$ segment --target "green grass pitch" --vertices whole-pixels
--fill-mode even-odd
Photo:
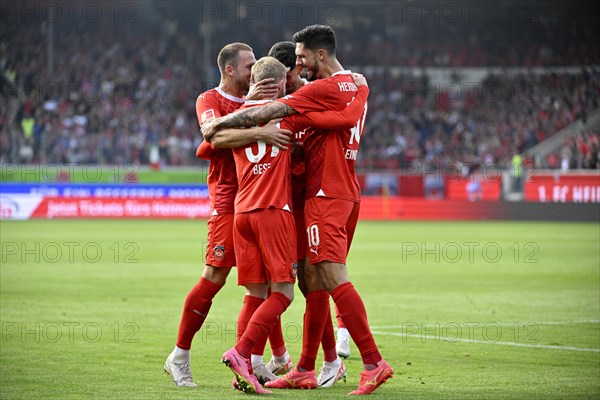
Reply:
[[[360,222],[348,262],[349,274],[367,306],[370,324],[382,354],[396,370],[396,376],[372,395],[381,399],[600,399],[600,225],[594,224],[499,222],[426,223],[422,222],[388,223]],[[162,373],[163,362],[173,348],[184,298],[201,273],[206,227],[205,221],[37,221],[1,223],[1,320],[0,399],[213,399],[246,398],[245,394],[231,390],[231,372],[219,362],[221,354],[233,345],[235,324],[244,292],[236,284],[235,272],[216,298],[204,329],[196,337],[192,351],[192,368],[198,389],[177,388]],[[326,390],[274,392],[274,399],[343,399],[357,385],[362,364],[354,344],[348,366],[348,382]],[[301,347],[300,333],[304,302],[298,290],[295,301],[282,317],[290,353],[297,361]]]

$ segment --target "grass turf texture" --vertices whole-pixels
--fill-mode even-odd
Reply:
[[[596,399],[600,397],[599,224],[509,223],[361,223],[349,259],[350,276],[365,302],[378,346],[396,372],[395,377],[372,395],[381,399]],[[204,329],[196,337],[192,351],[192,368],[198,389],[178,388],[162,372],[162,364],[174,345],[184,297],[201,274],[205,222],[201,221],[53,221],[1,222],[1,336],[0,399],[54,398],[59,399],[187,399],[244,398],[248,395],[231,390],[232,373],[219,362],[221,354],[233,344],[235,323],[244,292],[236,284],[235,271],[215,300]],[[348,383],[316,391],[276,391],[272,399],[342,399],[357,386],[361,365],[358,352],[354,344],[348,366]],[[290,354],[297,362],[301,347],[300,333],[304,302],[298,290],[295,301],[283,317]]]

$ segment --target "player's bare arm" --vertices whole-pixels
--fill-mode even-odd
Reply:
[[[263,124],[273,119],[282,117],[296,113],[294,109],[283,103],[276,101],[261,107],[254,107],[238,111],[216,120],[211,124],[203,124],[202,131],[205,140],[209,140],[217,131],[228,128],[237,127],[249,127]]]
[[[279,128],[277,124],[282,120],[278,119],[271,121],[263,127],[259,127],[244,129],[230,128],[224,129],[219,131],[208,140],[215,148],[234,148],[244,146],[250,143],[260,141],[277,147],[283,150],[287,150],[290,141],[293,134],[291,131]]]

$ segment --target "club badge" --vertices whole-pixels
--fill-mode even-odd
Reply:
[[[222,245],[216,245],[213,250],[213,254],[216,260],[220,261],[223,260],[225,252],[225,247]]]

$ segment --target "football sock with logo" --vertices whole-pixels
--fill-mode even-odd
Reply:
[[[265,300],[261,298],[253,296],[245,295],[243,305],[237,320],[236,329],[236,343],[238,342],[244,333],[251,318],[258,308]],[[253,351],[253,354],[262,355],[264,351],[264,347],[266,343],[266,338],[259,352]]]
[[[337,305],[341,315],[352,338],[359,350],[362,358],[365,369],[374,369],[382,358],[376,345],[368,324],[367,316],[363,301],[351,282],[347,282],[335,288],[331,293],[334,300]]]
[[[212,304],[212,300],[222,287],[204,278],[200,278],[199,282],[191,289],[185,301],[178,332],[177,347],[186,350],[190,349],[194,336],[201,328],[204,322]]]
[[[235,347],[239,354],[246,358],[250,358],[253,349],[257,341],[264,337],[267,337],[275,322],[291,303],[290,299],[280,292],[273,292],[260,306],[252,316],[243,335],[239,340]]]
[[[324,361],[329,362],[334,362],[337,358],[336,343],[333,328],[333,326],[330,309],[328,307],[328,311],[325,323],[321,340],[321,344],[323,349],[324,355]]]
[[[326,290],[318,290],[307,293],[306,298],[306,305],[304,317],[303,334],[303,345],[300,359],[297,366],[300,371],[311,371],[315,369],[315,363],[319,347],[321,342],[329,308],[329,295]]]

